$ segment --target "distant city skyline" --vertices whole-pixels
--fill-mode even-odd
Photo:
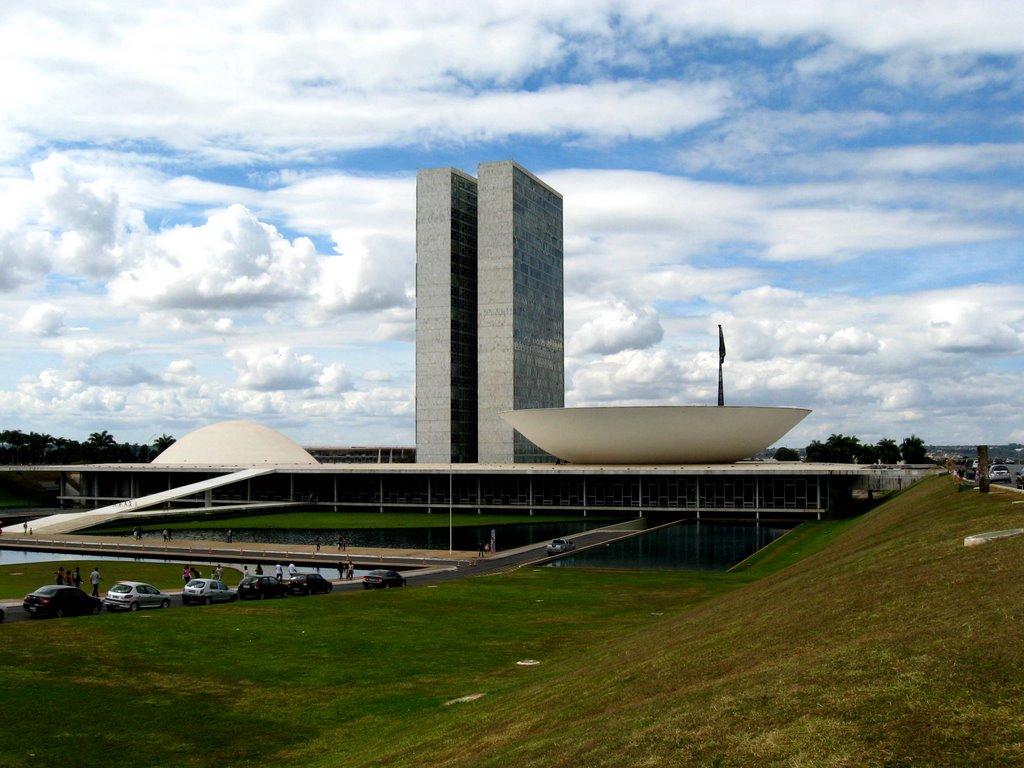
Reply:
[[[350,3],[182,3],[154,6],[21,4],[0,18],[0,58],[6,74],[0,122],[0,427],[82,439],[106,429],[120,442],[145,443],[228,419],[254,419],[305,445],[414,445],[415,193],[417,169],[450,166],[471,171],[480,160],[515,160],[564,195],[565,405],[716,404],[719,323],[729,343],[724,369],[727,404],[798,406],[814,410],[781,444],[796,448],[838,432],[871,441],[917,435],[930,444],[1024,443],[1024,226],[1024,7],[998,0],[864,3],[655,2],[439,3],[395,10]]]

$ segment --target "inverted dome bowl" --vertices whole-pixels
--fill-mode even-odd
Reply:
[[[729,463],[748,458],[768,447],[788,432],[810,413],[808,409],[771,407],[724,406],[629,406],[534,409],[517,410],[500,413],[503,419],[540,448],[558,458],[577,464],[690,464]]]

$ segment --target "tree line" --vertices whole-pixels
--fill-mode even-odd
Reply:
[[[175,438],[166,434],[156,437],[151,444],[120,443],[106,430],[91,433],[86,441],[79,441],[37,432],[23,432],[19,430],[1,430],[0,435],[0,464],[11,465],[67,464],[92,463],[146,463],[175,442]]]
[[[873,444],[860,442],[859,437],[833,434],[825,442],[815,440],[805,448],[804,455],[807,462],[874,464],[895,464],[901,461],[911,464],[924,464],[931,463],[923,440],[915,435],[904,438],[898,445],[894,439],[884,438]],[[799,461],[801,457],[798,451],[788,448],[781,448],[776,451],[774,458],[781,461]]]

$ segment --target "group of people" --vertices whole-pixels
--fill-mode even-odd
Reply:
[[[61,565],[55,573],[56,585],[63,585],[80,587],[82,582],[82,578],[79,567],[76,566],[73,571],[70,567],[66,570]]]
[[[83,581],[78,565],[73,570],[69,567],[66,571],[61,565],[55,573],[56,584],[80,588]],[[92,596],[99,597],[99,584],[102,579],[99,572],[99,567],[95,566],[88,578],[92,588]]]
[[[201,577],[200,571],[196,568],[190,565],[183,567],[182,576],[183,584],[187,585],[190,580]]]
[[[339,577],[346,580],[353,580],[354,576],[354,565],[350,557],[346,562],[339,562],[338,567]]]

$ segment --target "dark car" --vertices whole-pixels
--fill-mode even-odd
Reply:
[[[398,572],[391,570],[372,570],[363,577],[363,585],[365,589],[379,588],[402,587],[406,586],[406,579],[401,576]]]
[[[288,587],[276,577],[265,576],[250,576],[243,578],[238,587],[237,592],[239,598],[247,598],[262,599],[270,597],[286,597],[289,593]]]
[[[300,574],[293,576],[287,581],[286,586],[291,594],[300,595],[307,595],[321,593],[330,593],[333,589],[333,584],[321,575],[316,573],[311,573],[307,574]]]
[[[3,623],[5,619],[5,613],[4,609],[0,606],[0,623]]]
[[[103,604],[100,599],[89,596],[79,588],[73,586],[57,585],[46,585],[25,596],[22,607],[34,618],[45,616],[54,616],[60,618],[65,616],[88,615],[96,615],[100,613]]]

